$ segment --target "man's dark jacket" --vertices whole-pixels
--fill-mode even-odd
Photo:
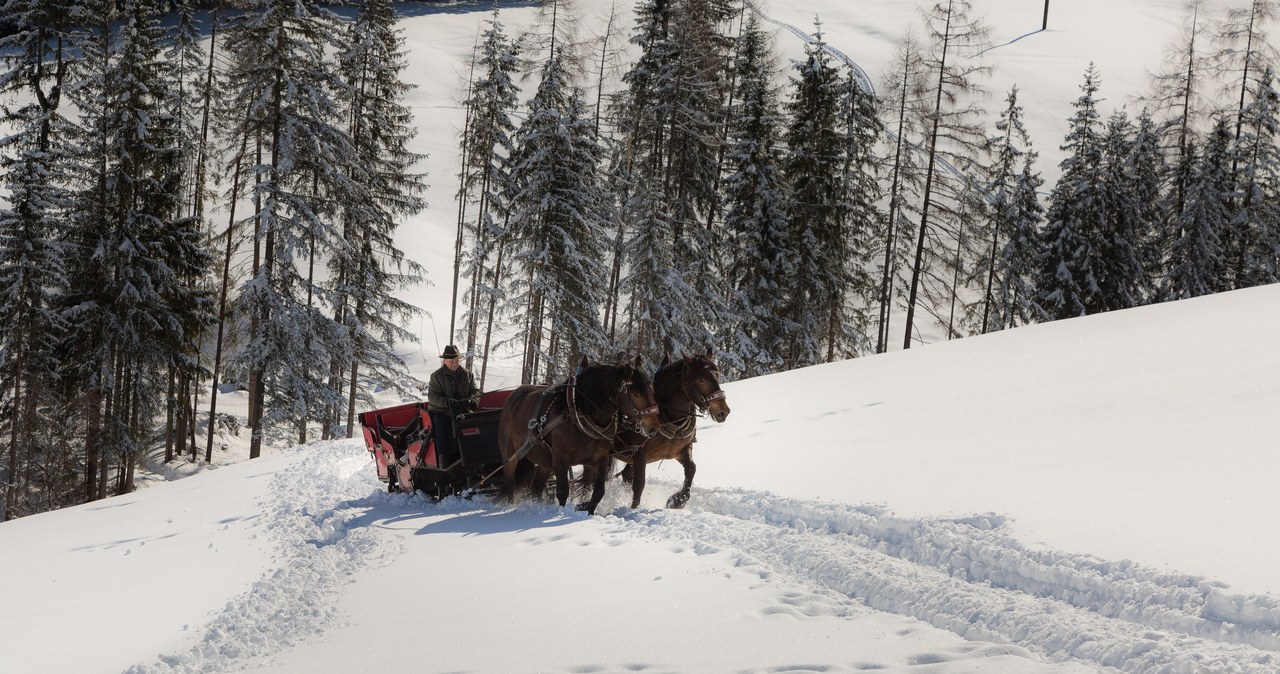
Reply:
[[[474,408],[480,393],[470,372],[460,366],[456,371],[451,373],[446,366],[442,366],[431,375],[428,390],[428,410],[433,411],[455,413]]]

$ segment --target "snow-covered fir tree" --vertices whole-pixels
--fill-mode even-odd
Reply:
[[[364,201],[343,203],[340,219],[342,241],[329,260],[334,321],[343,326],[343,339],[353,347],[345,359],[337,358],[333,364],[334,388],[346,391],[345,423],[349,437],[353,430],[361,375],[385,382],[399,382],[407,376],[407,366],[396,351],[396,344],[416,341],[416,337],[405,327],[420,310],[397,297],[397,292],[420,282],[425,270],[406,257],[394,238],[402,220],[424,209],[425,176],[413,169],[422,156],[408,149],[416,134],[412,112],[405,100],[411,88],[402,80],[406,62],[403,33],[397,28],[394,10],[389,0],[368,0],[349,27],[347,47],[338,55],[340,71],[350,93],[346,110],[357,171],[349,177],[357,193],[368,196]],[[327,419],[326,429],[337,426],[342,414]]]
[[[775,372],[781,365],[789,327],[784,314],[797,274],[788,236],[786,188],[781,176],[781,156],[778,147],[783,121],[774,84],[775,64],[768,35],[761,28],[756,14],[747,15],[736,55],[737,94],[729,123],[724,225],[727,236],[734,242],[728,265],[729,280],[742,320],[727,326],[726,350],[720,359],[721,366],[745,378]]]
[[[1036,233],[1043,215],[1037,192],[1043,182],[1034,167],[1037,156],[1023,122],[1024,111],[1017,98],[1018,90],[1015,85],[1006,98],[1006,105],[996,125],[998,133],[988,140],[987,150],[993,157],[987,194],[988,222],[974,233],[983,242],[972,268],[971,285],[983,289],[980,298],[966,307],[970,330],[979,334],[1011,328],[1032,321],[1033,276],[1040,263],[1040,253]]]
[[[695,305],[682,299],[697,294],[690,281],[688,267],[677,260],[671,243],[674,218],[663,200],[655,177],[642,177],[625,208],[633,221],[625,245],[628,268],[621,282],[622,295],[626,298],[625,319],[618,346],[623,352],[646,354],[672,354],[689,353],[704,344]]]
[[[878,115],[878,102],[870,87],[850,66],[843,77],[840,104],[842,168],[841,175],[841,198],[844,202],[843,237],[848,258],[845,267],[847,279],[844,302],[833,306],[829,319],[828,361],[868,352],[875,346],[870,331],[875,322],[870,315],[877,305],[876,244],[884,238],[884,217],[878,205],[882,195],[879,178],[877,146],[885,128]]]
[[[1194,140],[1188,145],[1186,157],[1191,168],[1181,211],[1176,216],[1172,224],[1176,235],[1170,242],[1167,258],[1168,271],[1162,280],[1157,299],[1164,301],[1183,299],[1210,294],[1225,289],[1222,237],[1227,228],[1232,187],[1229,151],[1231,135],[1226,118],[1221,116],[1208,137],[1203,156],[1197,156]]]
[[[537,92],[529,105],[528,116],[516,132],[512,174],[518,176],[505,243],[512,265],[503,313],[516,317],[523,325],[512,338],[521,344],[524,357],[522,383],[550,380],[565,375],[567,365],[582,355],[600,354],[605,346],[600,316],[606,272],[604,261],[604,234],[601,222],[603,199],[597,174],[601,151],[581,93],[569,80],[555,55],[545,63]]]
[[[1097,305],[1090,313],[1135,307],[1144,303],[1149,293],[1150,282],[1147,275],[1148,243],[1157,226],[1158,206],[1160,202],[1158,152],[1146,117],[1146,132],[1141,135],[1123,111],[1118,111],[1109,119],[1102,142],[1102,185],[1104,220],[1102,229],[1095,233],[1095,258],[1092,264],[1098,284]]]
[[[165,79],[160,46],[163,33],[149,3],[124,2],[115,16],[105,6],[94,8],[104,20],[85,33],[85,77],[76,91],[86,146],[94,149],[84,167],[84,181],[68,240],[68,289],[62,300],[70,330],[61,352],[66,380],[101,394],[85,397],[88,438],[101,452],[97,496],[132,490],[133,466],[151,438],[153,422],[165,408],[164,393],[170,373],[178,374],[187,394],[198,369],[198,336],[210,319],[209,295],[203,284],[211,259],[203,246],[199,222],[182,214],[180,190],[184,178],[177,121],[165,109],[172,91]],[[192,421],[185,393],[168,418],[182,421],[184,432]],[[107,484],[107,469],[118,465],[114,487]]]
[[[719,283],[722,264],[719,257],[722,248],[716,235],[719,213],[719,163],[727,86],[726,65],[731,62],[730,45],[719,29],[736,11],[725,0],[646,0],[637,6],[635,28],[630,42],[641,51],[634,65],[622,76],[626,89],[613,101],[613,115],[624,151],[623,172],[640,180],[660,186],[671,217],[673,259],[690,272],[689,281],[698,292],[675,301],[698,304],[688,311],[702,334],[699,342],[712,344],[720,327],[731,321]],[[662,354],[644,354],[658,361]]]
[[[354,145],[347,131],[338,99],[348,100],[351,92],[329,55],[339,53],[347,38],[338,15],[310,0],[288,3],[271,0],[239,0],[224,32],[230,63],[228,74],[230,117],[221,127],[249,134],[262,147],[258,164],[250,169],[257,178],[251,191],[257,210],[240,223],[258,241],[260,254],[236,301],[236,310],[250,322],[249,342],[231,361],[248,373],[252,459],[261,453],[263,423],[288,422],[298,428],[346,402],[327,381],[334,359],[346,360],[354,349],[344,330],[325,327],[319,303],[332,298],[315,281],[314,264],[346,244],[338,224],[337,204],[368,204],[371,200]]]
[[[1061,176],[1052,191],[1041,238],[1044,256],[1037,278],[1036,307],[1041,319],[1052,320],[1081,316],[1101,310],[1096,263],[1100,238],[1106,227],[1106,200],[1102,158],[1102,123],[1097,107],[1096,95],[1099,89],[1099,76],[1092,62],[1087,69],[1081,89],[1083,93],[1073,105],[1075,111],[1069,121],[1069,129],[1061,148],[1067,155],[1060,164]]]
[[[483,388],[493,326],[494,309],[498,299],[497,293],[502,280],[501,256],[497,247],[508,210],[506,201],[513,190],[509,161],[513,153],[513,134],[516,128],[515,115],[519,106],[519,88],[515,80],[522,65],[518,46],[507,36],[496,9],[482,34],[480,48],[474,67],[480,75],[471,85],[470,95],[466,103],[468,113],[461,151],[464,157],[463,208],[474,205],[470,236],[471,245],[467,253],[463,275],[470,280],[467,309],[463,316],[467,358],[475,358],[478,342],[482,364],[478,383]],[[460,231],[460,244],[467,232]]]
[[[5,439],[0,457],[0,522],[84,499],[87,480],[77,483],[66,476],[83,475],[87,458],[81,452],[55,445],[46,430],[63,422],[55,417],[60,404],[55,347],[63,330],[57,297],[66,284],[62,238],[69,197],[65,187],[69,128],[62,112],[62,94],[69,79],[68,43],[69,19],[67,3],[42,0],[10,0],[2,5],[13,30],[0,38],[0,95],[7,104],[0,108],[0,122],[8,130],[0,139],[0,191],[6,195],[0,207],[0,411],[0,431]]]
[[[1239,129],[1231,150],[1237,194],[1231,213],[1230,226],[1235,247],[1229,251],[1232,276],[1237,287],[1251,287],[1280,281],[1280,101],[1277,94],[1275,71],[1268,65],[1259,74],[1251,90],[1252,99],[1241,111]]]
[[[788,245],[794,252],[796,269],[804,270],[794,281],[783,317],[800,329],[790,336],[784,362],[789,369],[823,362],[830,348],[832,335],[843,331],[838,319],[832,326],[832,314],[842,307],[850,284],[848,275],[849,247],[843,228],[847,212],[841,180],[844,159],[841,152],[840,119],[841,80],[839,70],[832,64],[818,24],[813,42],[806,43],[805,60],[796,62],[789,99],[785,106],[789,121],[785,135],[787,150],[783,163],[783,176],[788,188]]]

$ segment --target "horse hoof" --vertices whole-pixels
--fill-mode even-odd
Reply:
[[[585,512],[590,515],[594,515],[594,508],[586,503],[580,503],[575,506],[575,510],[581,512]]]
[[[667,507],[673,509],[680,509],[684,507],[688,501],[690,496],[688,493],[682,492],[671,495],[667,502]]]

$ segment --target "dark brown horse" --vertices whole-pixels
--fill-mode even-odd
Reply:
[[[504,479],[502,495],[513,501],[517,487],[527,487],[534,498],[540,498],[549,477],[555,474],[557,501],[564,507],[570,491],[570,466],[580,465],[593,476],[591,498],[577,507],[592,514],[603,496],[614,446],[620,433],[647,438],[659,430],[658,414],[652,383],[638,356],[633,363],[622,365],[594,364],[584,357],[575,377],[566,384],[554,387],[524,386],[517,388],[506,401],[499,421],[498,442],[502,454]]]
[[[724,422],[731,411],[720,385],[718,367],[710,351],[706,355],[688,356],[673,363],[667,358],[654,376],[655,395],[659,406],[661,426],[657,434],[645,439],[633,434],[622,434],[616,456],[626,464],[620,476],[632,484],[632,508],[638,507],[645,484],[645,464],[667,459],[677,459],[685,470],[683,488],[668,498],[667,507],[680,508],[687,504],[696,467],[692,457],[692,447],[696,439],[696,420],[703,412],[719,423]]]

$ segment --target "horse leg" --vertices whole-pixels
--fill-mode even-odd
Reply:
[[[595,510],[603,497],[608,474],[608,460],[601,465],[596,466],[592,478],[592,494],[590,500],[586,503],[578,504],[577,509],[581,511],[585,510],[590,515],[594,515]]]
[[[674,509],[683,508],[690,498],[690,492],[692,483],[696,469],[696,465],[692,458],[692,442],[679,455],[678,460],[684,469],[685,479],[682,488],[668,499],[667,506]]]
[[[570,490],[569,475],[570,473],[568,464],[564,464],[559,461],[554,461],[554,471],[556,479],[556,497],[558,502],[561,507],[565,506],[569,495]]]
[[[618,475],[624,483],[629,484],[633,481],[633,464],[624,464],[624,466]]]
[[[551,473],[544,467],[540,465],[534,465],[531,469],[531,475],[529,487],[530,494],[534,500],[542,501],[545,490],[546,483]]]
[[[639,508],[643,491],[646,483],[646,466],[645,457],[642,449],[634,457],[633,463],[629,465],[632,469],[631,481],[632,491],[632,498],[631,509]]]

